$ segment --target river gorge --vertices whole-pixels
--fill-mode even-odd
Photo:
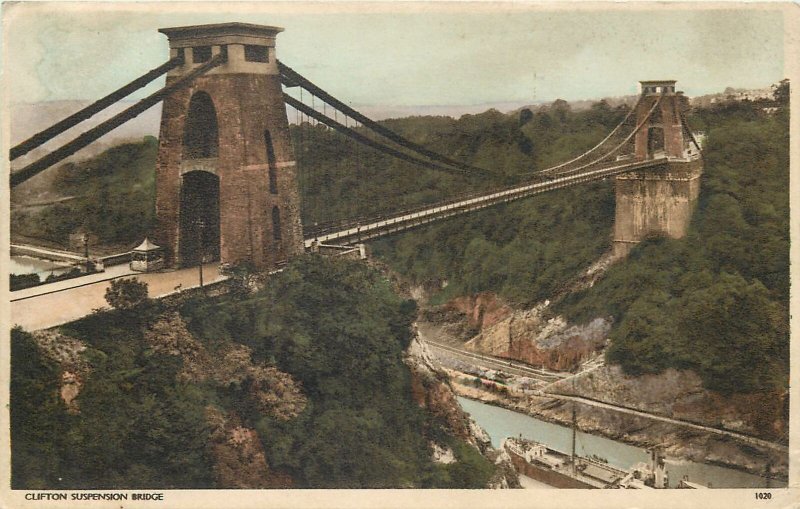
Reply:
[[[549,447],[568,454],[571,449],[571,428],[548,422],[523,414],[460,396],[458,400],[462,407],[490,436],[494,447],[499,448],[504,438],[514,436],[520,436],[543,443]],[[675,486],[679,480],[686,476],[693,482],[716,488],[726,488],[785,487],[786,483],[754,475],[728,468],[667,457],[666,462],[671,487]],[[595,455],[605,459],[610,465],[627,470],[638,463],[646,463],[650,457],[645,449],[609,439],[578,431],[576,435],[576,454],[583,456]]]

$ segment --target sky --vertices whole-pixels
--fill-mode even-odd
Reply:
[[[726,87],[761,88],[784,78],[783,15],[779,9],[744,9],[740,3],[718,9],[694,10],[673,3],[669,9],[654,3],[635,10],[514,4],[314,4],[296,3],[268,4],[198,3],[149,5],[132,4],[6,3],[3,10],[4,71],[11,103],[74,99],[95,100],[167,60],[167,38],[156,30],[162,27],[233,21],[283,26],[277,41],[278,58],[337,97],[356,106],[412,107],[549,102],[558,98],[576,100],[636,94],[639,79],[675,79],[689,97],[722,91]],[[131,97],[141,98],[163,84],[162,79]],[[214,11],[224,4],[225,12]]]

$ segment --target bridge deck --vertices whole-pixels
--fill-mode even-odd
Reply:
[[[482,195],[456,201],[438,204],[426,209],[417,210],[375,220],[367,224],[343,226],[339,229],[305,239],[304,244],[307,249],[311,248],[315,242],[320,243],[336,242],[343,244],[358,242],[401,231],[423,224],[487,207],[586,182],[602,179],[619,174],[658,165],[667,162],[667,157],[644,161],[629,162],[607,166],[573,175],[558,177],[551,180],[523,185],[492,192]]]

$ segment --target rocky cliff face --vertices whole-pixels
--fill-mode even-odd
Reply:
[[[65,335],[53,330],[41,330],[32,334],[41,354],[61,367],[60,395],[66,406],[67,411],[72,414],[79,414],[80,410],[77,398],[85,381],[92,371],[89,362],[81,355],[86,349],[85,344],[79,340]]]
[[[571,371],[604,347],[611,327],[610,319],[598,318],[582,326],[570,325],[561,317],[550,315],[547,301],[527,310],[515,310],[490,293],[483,293],[469,297],[460,297],[437,309],[426,311],[425,318],[445,327],[448,333],[465,341],[466,348],[479,352],[520,361],[558,371]]]
[[[235,413],[226,414],[218,408],[209,405],[206,410],[206,418],[212,430],[210,446],[215,459],[214,471],[217,485],[226,489],[259,489],[278,488],[283,489],[292,487],[292,480],[286,475],[272,471],[269,467],[263,446],[256,430],[243,426]]]
[[[694,372],[669,369],[660,374],[634,377],[625,375],[618,366],[605,366],[566,381],[557,382],[548,387],[549,392],[579,396],[701,424],[725,429],[774,441],[788,440],[788,393],[778,394],[735,394],[726,396],[703,388],[701,379]]]
[[[726,396],[703,389],[701,379],[693,372],[668,370],[661,374],[633,377],[624,375],[618,366],[603,366],[545,387],[547,392],[579,396],[603,402],[784,443],[788,436],[788,394],[738,394]],[[573,370],[589,357],[597,357],[606,345],[612,319],[598,318],[582,326],[569,325],[563,318],[550,315],[546,302],[527,310],[512,310],[487,294],[469,298],[460,298],[436,309],[423,312],[424,318],[444,327],[452,335],[460,339],[467,348],[483,353],[514,359],[560,371]],[[584,431],[643,446],[664,445],[668,455],[693,461],[716,463],[763,475],[768,468],[775,475],[785,475],[789,466],[786,452],[737,442],[732,439],[601,408],[579,404],[578,426]],[[569,424],[571,418],[571,404],[541,395],[512,395],[493,393],[473,387],[456,385],[459,394],[486,401],[547,420]]]
[[[449,433],[473,446],[497,466],[496,473],[489,482],[488,488],[520,488],[519,479],[509,457],[505,454],[492,448],[490,437],[461,408],[456,399],[455,393],[449,381],[448,375],[436,365],[430,352],[416,334],[408,348],[404,360],[411,370],[412,376],[412,388],[414,400],[420,407],[424,408],[445,422]],[[452,451],[442,444],[432,443],[433,460],[442,463],[449,463],[452,459]]]
[[[308,403],[300,385],[290,375],[270,366],[253,363],[250,349],[244,345],[232,343],[218,345],[214,351],[209,351],[204,344],[192,335],[182,317],[176,312],[167,312],[157,320],[145,334],[145,340],[154,351],[182,357],[183,367],[177,376],[182,381],[195,383],[208,382],[224,387],[236,386],[247,387],[247,400],[257,411],[288,421],[300,414]],[[215,475],[218,487],[225,489],[291,488],[291,479],[270,469],[261,441],[256,430],[243,425],[239,416],[234,412],[226,412],[210,405],[206,410],[206,419],[212,430],[212,441],[210,447],[215,460]]]

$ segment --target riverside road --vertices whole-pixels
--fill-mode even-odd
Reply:
[[[516,362],[511,367],[508,360],[485,355],[466,350],[455,345],[449,345],[428,339],[425,333],[429,330],[420,330],[422,338],[439,360],[442,356],[456,359],[478,368],[501,370],[511,374],[533,378],[547,383],[541,388],[530,393],[535,396],[557,400],[573,401],[585,405],[658,421],[727,437],[749,444],[784,452],[788,452],[788,447],[782,444],[768,441],[740,433],[703,425],[692,422],[621,406],[593,399],[554,392],[550,392],[550,388],[558,381],[582,375],[598,367],[596,363],[587,364],[581,371],[575,374],[566,374],[537,369]]]

